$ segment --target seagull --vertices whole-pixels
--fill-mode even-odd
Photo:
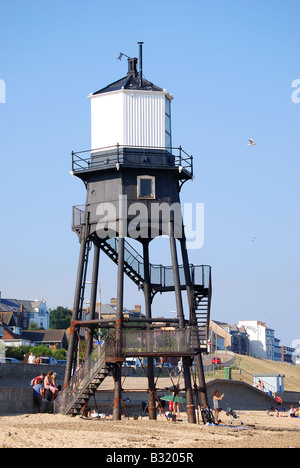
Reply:
[[[251,241],[254,242],[255,241],[255,237],[253,237]]]
[[[248,142],[247,146],[252,146],[256,145],[256,142],[255,144],[253,139],[249,139],[249,144]]]

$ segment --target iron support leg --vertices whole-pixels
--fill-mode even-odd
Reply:
[[[177,314],[179,321],[179,327],[182,331],[184,328],[184,319],[182,299],[181,292],[178,261],[177,254],[176,243],[174,235],[174,217],[172,217],[170,221],[170,242],[172,262],[173,270],[174,282],[176,301],[177,310]]]
[[[200,390],[201,401],[203,405],[208,406],[207,388],[206,385],[203,365],[202,356],[200,349],[200,344],[198,332],[197,320],[195,314],[193,296],[194,298],[194,290],[190,270],[184,228],[184,226],[182,232],[182,237],[180,240],[182,256],[184,268],[187,291],[188,300],[190,311],[190,322],[192,326],[192,331],[193,335],[192,342],[196,344],[198,351],[195,357],[198,378],[198,382]]]
[[[82,284],[84,272],[84,266],[86,247],[86,240],[82,238],[81,243],[79,261],[77,276],[75,294],[74,299],[74,303],[72,317],[72,321],[78,320],[79,307],[80,303],[81,291]],[[74,331],[71,326],[71,333],[69,339],[68,353],[67,360],[65,375],[64,385],[68,384],[71,378],[73,361],[75,353],[77,348],[77,344],[78,340]]]
[[[149,265],[149,242],[144,242],[143,245],[144,269],[144,286],[145,306],[146,318],[152,318],[151,305],[151,283]],[[148,385],[150,393],[149,402],[149,419],[153,420],[157,420],[156,411],[155,384],[154,375],[154,361],[153,357],[149,356],[147,360],[148,364]],[[150,333],[148,331],[147,336],[147,351],[151,353],[152,346],[152,342]]]
[[[202,355],[200,351],[195,357],[196,364],[197,370],[199,387],[200,391],[201,402],[204,406],[209,407],[208,399],[207,394],[207,389],[205,379],[205,377],[203,364]]]
[[[119,362],[114,364],[112,371],[114,382],[114,395],[113,416],[113,420],[121,420],[121,395],[122,391],[121,384],[121,378],[122,364],[123,363]]]
[[[184,375],[186,392],[187,410],[187,415],[188,421],[189,423],[196,424],[196,417],[194,401],[193,394],[191,378],[190,369],[190,358],[188,357],[184,357],[183,359],[183,363]]]
[[[179,270],[176,246],[176,242],[174,232],[174,218],[171,218],[170,223],[170,241],[172,260],[174,280],[176,299],[177,313],[179,321],[179,329],[183,330],[185,326],[184,321],[184,317],[182,300],[181,289],[179,274]],[[188,423],[196,423],[195,406],[194,406],[192,389],[191,380],[190,368],[189,363],[189,358],[183,358],[184,370],[184,377],[185,383],[187,404],[188,416]],[[182,344],[186,341],[180,337]]]
[[[92,278],[91,292],[90,305],[89,316],[89,320],[95,320],[95,315],[96,301],[98,286],[99,261],[100,255],[100,246],[99,239],[95,237],[94,242],[94,258]],[[93,346],[93,341],[94,327],[89,328],[89,335],[87,343],[87,358],[91,354]],[[100,302],[100,297],[99,300]]]
[[[118,270],[117,301],[116,320],[115,331],[116,357],[121,359],[122,351],[122,332],[123,310],[124,282],[124,251],[125,241],[124,237],[119,237],[118,256]],[[114,397],[113,420],[121,420],[121,377],[122,363],[117,361],[114,367]]]

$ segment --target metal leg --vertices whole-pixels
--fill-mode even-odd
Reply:
[[[170,221],[170,241],[172,260],[174,281],[176,300],[177,309],[177,313],[179,321],[179,329],[183,330],[185,326],[184,323],[184,317],[182,300],[181,289],[179,274],[179,270],[176,246],[176,243],[174,235],[174,217]],[[196,423],[195,406],[194,407],[191,379],[189,362],[189,358],[183,358],[184,372],[184,376],[186,392],[186,396],[188,412],[187,414],[189,423]]]
[[[121,396],[122,390],[121,385],[121,381],[122,363],[118,362],[113,365],[112,371],[114,382],[114,394],[113,415],[113,419],[116,420],[121,420]]]
[[[99,263],[100,253],[100,243],[98,237],[95,237],[94,242],[94,258],[92,278],[91,295],[90,301],[89,320],[95,320],[95,315],[96,301],[98,286]],[[93,346],[93,341],[94,327],[89,328],[89,335],[87,343],[86,356],[87,358],[91,354]],[[99,300],[100,302],[100,297]]]
[[[116,359],[121,358],[122,352],[122,332],[123,310],[124,282],[124,251],[125,241],[124,237],[119,237],[118,262],[118,280],[117,303],[116,318],[115,333],[115,337],[116,349],[115,347]],[[122,362],[116,362],[114,365],[114,397],[113,420],[121,420],[121,378]]]
[[[187,414],[188,422],[194,424],[196,424],[196,417],[194,401],[193,394],[191,378],[190,369],[190,363],[191,361],[189,357],[184,357],[183,360],[184,377],[185,383],[186,392],[187,408]]]
[[[82,291],[82,283],[83,283],[86,255],[87,240],[82,239],[81,243],[79,261],[77,276],[75,293],[73,311],[72,318],[72,322],[80,319],[79,315],[80,311],[80,306]],[[74,329],[71,324],[71,329],[69,341],[67,361],[65,375],[64,385],[68,384],[71,378],[73,361],[76,353],[78,340]]]
[[[149,267],[149,242],[144,242],[143,245],[144,271],[144,286],[145,306],[146,318],[152,318],[151,307],[151,283]],[[147,362],[148,360],[148,383],[150,395],[149,402],[149,419],[157,420],[156,411],[155,386],[154,375],[154,358],[149,356]],[[150,333],[147,333],[147,351],[151,353],[152,342],[151,338]]]
[[[170,221],[170,242],[172,261],[174,281],[176,301],[177,310],[177,314],[179,321],[179,328],[184,330],[184,321],[183,306],[181,292],[178,261],[177,254],[176,243],[174,235],[174,217],[172,217]]]
[[[195,315],[194,304],[194,291],[190,271],[188,256],[186,245],[186,239],[185,237],[184,226],[182,232],[182,237],[180,240],[182,256],[184,268],[187,291],[188,300],[190,311],[190,321],[192,328],[193,338],[192,342],[196,344],[197,350],[195,357],[196,365],[197,369],[198,381],[200,389],[201,403],[208,407],[208,402],[207,391],[204,372],[202,357],[200,346],[198,331],[197,320]]]

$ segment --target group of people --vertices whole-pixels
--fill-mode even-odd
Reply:
[[[62,394],[62,389],[61,385],[57,385],[56,379],[57,375],[54,371],[49,371],[46,376],[44,373],[42,373],[34,379],[31,383],[33,390],[33,398],[38,412],[42,413],[43,402],[51,402],[55,400],[55,404],[60,408],[62,401],[61,402]]]
[[[32,353],[34,352],[31,352],[27,359],[27,363],[30,364],[41,364],[42,362],[41,358],[39,357],[41,356],[37,356],[37,357]]]
[[[299,418],[300,416],[300,407],[296,408],[293,406],[292,405],[289,412],[289,416],[293,418]]]

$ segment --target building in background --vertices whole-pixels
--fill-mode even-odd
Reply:
[[[49,321],[50,313],[47,307],[45,299],[30,301],[31,300],[9,299],[5,299],[0,296],[0,320],[11,329],[12,332],[20,334],[21,330],[27,330],[30,324],[35,323],[37,327],[45,330],[49,329]]]
[[[292,347],[282,346],[280,347],[281,355],[281,362],[285,362],[287,363],[299,365],[300,363],[300,356],[296,351],[296,349]]]
[[[277,361],[281,361],[281,357],[280,340],[275,337],[275,331],[267,326],[264,322],[253,320],[248,321],[239,321],[238,326],[239,328],[243,326],[249,337],[250,345],[249,353],[254,356],[259,358],[272,360]]]
[[[230,331],[232,339],[232,344],[231,351],[232,351],[239,354],[244,354],[248,355],[250,352],[250,343],[248,334],[244,326],[238,327],[235,323],[230,329]]]
[[[111,298],[110,304],[103,304],[101,303],[99,308],[99,303],[100,302],[96,303],[96,307],[95,318],[100,318],[105,320],[114,319],[116,318],[117,300],[116,298]],[[135,309],[131,309],[123,308],[123,314],[124,318],[128,318],[132,319],[137,318],[142,318],[146,316],[141,312],[141,305],[135,305]],[[84,320],[89,320],[90,307],[83,309],[83,314]]]
[[[232,342],[232,338],[230,332],[230,327],[227,323],[216,321],[210,320],[209,341],[209,351],[214,352],[217,350],[223,351],[227,350],[231,350]]]
[[[52,350],[56,349],[67,348],[68,342],[67,334],[65,330],[47,330],[21,331],[21,333],[15,333],[8,328],[10,327],[4,326],[4,335],[2,341],[6,347],[35,346],[45,345]]]
[[[249,337],[244,327],[243,326],[239,327],[236,324],[232,325],[222,322],[211,320],[210,323],[210,341],[209,339],[210,347],[210,352],[215,352],[216,350],[225,351],[225,350],[234,352],[240,354],[249,354]]]

